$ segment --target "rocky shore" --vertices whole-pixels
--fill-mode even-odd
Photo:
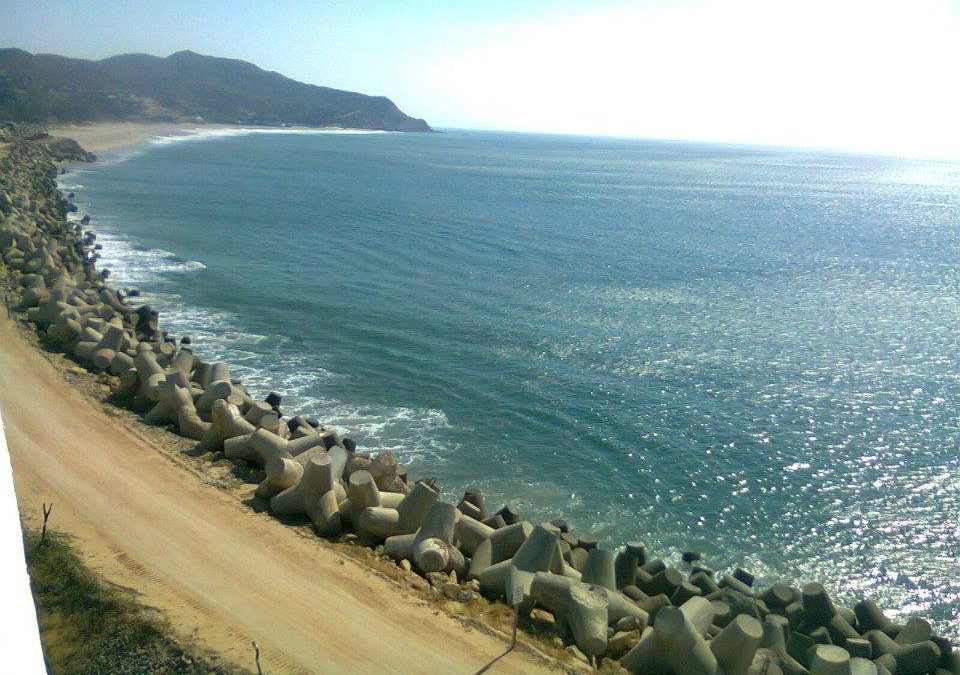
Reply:
[[[433,592],[459,602],[505,602],[525,617],[533,613],[557,626],[567,644],[611,670],[682,675],[835,675],[960,675],[960,654],[921,617],[895,624],[873,601],[865,598],[850,608],[835,605],[822,585],[813,581],[800,589],[783,583],[757,589],[752,573],[740,568],[727,573],[710,569],[695,551],[684,552],[682,566],[671,566],[638,541],[619,551],[604,549],[590,533],[572,533],[565,522],[531,523],[509,506],[490,509],[478,490],[468,489],[457,503],[444,501],[434,480],[412,480],[391,452],[370,456],[350,438],[324,427],[321,420],[284,411],[278,392],[258,401],[230,372],[229,364],[206,362],[188,337],[175,338],[163,331],[157,312],[136,302],[136,291],[111,287],[108,270],[98,269],[96,237],[87,220],[67,217],[75,208],[56,187],[61,161],[91,161],[81,147],[49,140],[36,128],[4,127],[0,163],[0,250],[10,281],[7,304],[37,329],[46,346],[62,351],[84,368],[104,374],[116,401],[141,414],[145,423],[163,426],[192,441],[212,460],[227,458],[260,479],[255,494],[280,519],[309,519],[319,537],[358,542],[404,569],[420,574]]]

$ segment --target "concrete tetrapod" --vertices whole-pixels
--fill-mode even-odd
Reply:
[[[542,524],[536,526],[529,537],[523,543],[512,558],[489,566],[479,575],[480,589],[484,594],[496,597],[505,597],[512,602],[517,598],[522,598],[522,606],[526,612],[530,609],[530,588],[535,572],[550,572],[579,579],[581,575],[564,564],[558,538],[555,531]]]
[[[64,311],[57,316],[54,323],[48,328],[46,333],[48,337],[67,352],[72,354],[75,346],[83,331],[78,315],[69,311]]]
[[[478,579],[482,572],[492,565],[513,557],[534,530],[533,525],[527,521],[521,521],[510,525],[495,529],[488,538],[480,543],[472,554],[468,577]]]
[[[255,490],[255,496],[262,499],[269,499],[299,482],[304,472],[304,465],[291,458],[277,457],[268,461],[265,466],[265,477]]]
[[[372,474],[365,470],[359,470],[350,474],[347,480],[347,487],[344,493],[345,497],[340,504],[340,510],[342,518],[353,525],[354,529],[358,531],[359,514],[368,507],[382,507],[396,510],[404,498],[404,494],[380,491]],[[347,450],[341,446],[333,445],[328,452],[334,463],[333,474],[338,475],[343,473],[342,467],[346,464]]]
[[[811,656],[811,664],[810,671],[811,675],[850,675],[850,654],[844,649],[834,645],[817,645],[813,650]]]
[[[372,474],[365,470],[359,470],[350,474],[347,480],[347,504],[343,514],[357,529],[359,525],[359,517],[361,512],[367,508],[383,506],[380,491]]]
[[[244,415],[244,419],[255,426],[259,424],[264,416],[271,414],[273,410],[268,404],[262,401],[258,401],[248,400]]]
[[[218,400],[229,400],[239,406],[243,403],[242,397],[234,395],[234,388],[230,381],[216,381],[208,384],[203,393],[197,401],[196,406],[199,414],[206,417],[210,416],[214,403]]]
[[[119,376],[132,369],[135,374],[134,358],[127,353],[122,351],[116,353],[108,366],[108,369],[111,374]]]
[[[606,597],[596,592],[595,588],[571,578],[545,572],[538,572],[533,575],[529,589],[531,600],[545,607],[568,626],[578,648],[589,657],[595,657],[607,650],[607,630],[609,622],[608,605]]]
[[[852,657],[849,663],[850,675],[881,675],[881,666],[868,659],[860,657]]]
[[[621,592],[609,589],[602,586],[590,585],[594,592],[604,598],[607,604],[608,618],[610,624],[614,625],[628,618],[634,628],[645,628],[649,621],[649,614]],[[564,578],[575,579],[571,575]]]
[[[206,434],[210,425],[198,416],[194,405],[192,392],[188,385],[184,386],[187,377],[182,373],[170,373],[157,389],[158,401],[154,406],[144,417],[144,421],[153,424],[166,424],[172,422],[176,425],[181,435],[196,440],[201,440]]]
[[[461,514],[457,521],[455,528],[455,537],[460,543],[461,550],[468,556],[473,556],[479,547],[490,538],[497,531],[466,513],[459,507]],[[461,504],[471,504],[471,502],[461,502]]]
[[[194,369],[194,380],[205,390],[210,389],[211,385],[218,382],[224,382],[231,384],[232,381],[228,364],[222,362],[218,362],[210,364],[201,362]],[[198,408],[200,408],[200,404],[198,400]]]
[[[93,351],[91,359],[95,367],[101,370],[107,370],[114,358],[121,349],[124,337],[124,332],[122,328],[111,324],[108,328],[103,338]]]
[[[362,533],[375,539],[384,540],[391,536],[402,534],[413,534],[421,525],[438,497],[438,490],[423,482],[418,482],[410,493],[403,498],[395,509],[387,506],[370,506],[363,508],[357,519],[356,528]]]
[[[758,620],[745,614],[739,614],[710,643],[710,648],[720,668],[724,675],[746,675],[762,639],[763,633],[762,626]]]
[[[225,441],[231,438],[252,434],[255,430],[255,426],[244,418],[240,413],[238,406],[224,399],[219,399],[212,403],[211,414],[212,423],[207,432],[201,440],[199,447],[206,451],[213,451],[222,449]]]
[[[210,423],[203,420],[198,414],[192,401],[188,404],[183,404],[178,410],[176,424],[181,435],[192,440],[200,440],[205,437],[211,425]]]
[[[759,597],[767,606],[770,611],[785,616],[785,610],[788,605],[802,598],[800,590],[781,583],[776,583],[765,590]]]
[[[587,558],[582,570],[582,582],[590,584],[599,585],[612,591],[616,591],[615,557],[612,551],[598,548],[594,548],[587,553]]]
[[[193,406],[193,400],[191,390],[184,374],[168,374],[164,380],[157,388],[157,401],[153,406],[144,416],[144,421],[150,424],[161,425],[176,422],[179,409],[185,405]]]
[[[254,495],[263,499],[268,499],[299,482],[304,470],[305,465],[310,457],[327,453],[321,446],[316,446],[292,458],[282,457],[275,457],[265,463],[265,478],[258,486]],[[334,486],[338,496],[338,503],[346,499],[346,494],[339,482],[335,480]]]
[[[718,664],[709,644],[680,609],[672,606],[665,606],[658,612],[651,628],[644,629],[640,640],[621,660],[621,666],[636,675],[717,675]]]
[[[151,351],[139,351],[134,359],[134,364],[137,370],[138,378],[138,386],[133,403],[134,408],[138,410],[147,409],[157,398],[157,391],[160,385],[165,379],[165,374],[157,359],[156,354]]]
[[[324,536],[333,536],[341,531],[341,523],[334,478],[332,472],[333,462],[329,454],[310,456],[298,483],[271,498],[270,507],[273,513],[280,516],[304,513],[311,519],[319,533]]]
[[[688,600],[679,607],[681,611],[697,632],[701,635],[706,637],[712,625],[715,614],[715,610],[711,602],[705,598],[698,596]]]
[[[272,459],[278,457],[294,457],[312,448],[322,446],[322,442],[319,436],[315,434],[289,441],[264,428],[257,428],[248,439],[235,438],[224,441],[224,451],[227,458],[234,461],[242,460],[252,465],[263,466]]]
[[[74,360],[82,364],[91,365],[93,353],[103,339],[103,333],[90,326],[90,322],[85,322],[83,331],[79,339],[75,344],[73,350],[73,356]]]
[[[935,636],[932,625],[924,619],[919,617],[910,617],[897,634],[893,640],[898,644],[913,644],[930,640]]]
[[[901,627],[893,623],[883,612],[876,602],[868,599],[863,599],[852,608],[857,618],[859,630],[864,634],[872,630],[880,630],[892,638],[896,638],[899,632]]]
[[[860,635],[837,610],[825,590],[822,584],[814,581],[804,586],[802,590],[802,602],[804,617],[803,631],[809,634],[814,629],[821,627],[826,628],[834,644],[843,646],[847,639],[859,639]]]
[[[459,510],[454,505],[436,500],[416,534],[405,534],[388,537],[384,545],[384,552],[392,558],[410,560],[422,574],[434,572],[457,572],[458,578],[463,575],[465,564],[464,557],[454,545],[454,530]]]
[[[776,657],[778,664],[785,675],[808,675],[808,670],[788,653],[786,647],[786,641],[789,628],[789,621],[783,616],[771,614],[764,618],[762,626],[763,632],[762,647],[770,652]]]
[[[629,585],[636,585],[636,579],[637,569],[639,565],[643,565],[646,561],[644,545],[641,542],[633,541],[627,543],[626,547],[616,555],[615,564],[616,586],[618,590]]]
[[[655,616],[660,609],[671,604],[670,598],[664,594],[660,594],[653,596],[648,595],[634,585],[628,585],[619,590],[622,593],[642,608],[651,616]]]
[[[866,632],[865,637],[871,642],[873,649],[873,654],[878,657],[890,655],[896,660],[896,675],[922,675],[936,672],[942,653],[937,644],[929,640],[907,644],[899,644],[882,631],[874,629]]]

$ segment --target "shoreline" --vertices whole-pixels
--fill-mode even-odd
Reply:
[[[415,573],[407,573],[357,544],[329,542],[316,537],[307,525],[296,521],[282,523],[252,506],[250,485],[227,464],[192,455],[193,445],[160,427],[144,425],[139,416],[113,404],[103,377],[79,367],[63,355],[44,348],[33,329],[0,311],[0,400],[7,418],[17,496],[25,526],[40,528],[39,503],[54,501],[51,529],[70,538],[90,568],[113,585],[134,590],[142,603],[161,612],[182,639],[206,646],[232,662],[248,667],[252,661],[251,639],[262,644],[267,672],[315,672],[316,663],[361,645],[365,636],[350,637],[351,627],[364,622],[379,638],[359,672],[381,672],[369,666],[391,662],[390,653],[407,643],[397,641],[407,629],[380,625],[400,613],[413,639],[423,641],[410,658],[453,641],[463,653],[459,671],[468,672],[502,652],[509,637],[509,623],[449,610],[449,601],[434,596]],[[557,671],[547,646],[526,638],[503,672]],[[334,601],[344,625],[332,631],[326,615]],[[43,430],[50,414],[58,419],[54,434]],[[321,625],[335,648],[314,638]],[[201,522],[184,521],[184,512],[204,514]],[[385,612],[370,615],[370,605],[381,606]]]
[[[470,672],[496,659],[495,672],[581,672],[586,666],[550,643],[548,637],[525,636],[507,658],[502,658],[510,639],[511,614],[474,597],[468,605],[452,600],[419,576],[351,538],[330,541],[316,537],[310,519],[294,516],[279,520],[266,514],[264,504],[253,496],[252,469],[194,452],[196,444],[159,426],[144,424],[140,415],[118,405],[111,376],[82,368],[52,346],[14,309],[10,318],[0,309],[0,398],[6,415],[21,514],[25,521],[38,526],[33,504],[53,498],[57,505],[53,528],[71,535],[89,563],[113,583],[134,589],[150,606],[160,608],[185,638],[194,638],[237,662],[249,666],[252,638],[262,644],[267,672],[327,672],[320,665],[332,657],[341,672],[382,672],[384,665],[414,673],[416,659],[427,659],[450,672]],[[101,461],[115,462],[123,472],[149,481],[137,495],[104,494],[110,501],[89,502],[111,474]],[[199,514],[209,537],[195,532],[196,523],[179,522],[172,532],[158,524],[188,508]],[[148,508],[154,516],[132,525],[115,509],[121,504],[136,516]],[[0,262],[0,286],[10,290],[13,270]],[[51,414],[61,434],[43,432]],[[338,619],[335,627],[327,613],[335,607]],[[206,575],[199,586],[196,574]],[[159,544],[162,549],[142,554]]]
[[[327,487],[319,504],[310,506],[306,513],[322,533],[354,530],[399,561],[423,571],[443,563],[433,574],[446,573],[448,580],[433,584],[443,594],[453,579],[467,577],[479,581],[478,588],[491,597],[511,597],[499,574],[527,573],[520,589],[520,603],[527,609],[534,596],[553,610],[554,620],[566,616],[566,623],[580,624],[585,610],[571,609],[552,597],[568,597],[570,585],[596,596],[605,607],[608,619],[619,613],[617,620],[608,622],[625,629],[601,636],[598,623],[592,632],[575,634],[573,641],[589,656],[601,656],[613,650],[610,644],[629,648],[622,655],[631,670],[650,656],[646,652],[658,642],[659,631],[649,627],[651,617],[671,616],[674,608],[695,605],[703,628],[699,630],[702,641],[730,633],[729,626],[739,626],[750,616],[758,625],[779,622],[768,617],[783,617],[791,627],[805,629],[810,639],[821,629],[841,643],[862,638],[873,626],[864,617],[890,632],[901,633],[874,615],[875,604],[858,605],[859,610],[831,611],[826,619],[811,617],[817,606],[834,608],[821,587],[799,589],[777,584],[761,593],[754,589],[752,575],[741,569],[723,577],[690,561],[689,574],[648,556],[639,545],[617,554],[598,548],[595,538],[576,536],[557,526],[526,524],[507,507],[488,517],[480,495],[465,495],[458,505],[443,505],[429,483],[409,483],[398,469],[383,486],[373,475],[383,467],[374,465],[379,458],[363,458],[347,438],[339,438],[319,428],[324,457],[336,455],[337,459],[324,462],[308,459],[298,469],[296,458],[317,446],[311,436],[319,427],[306,418],[292,418],[296,425],[286,425],[261,402],[251,401],[242,386],[226,377],[226,364],[206,364],[193,355],[191,346],[164,341],[154,315],[111,326],[101,317],[86,327],[72,317],[76,310],[58,305],[48,288],[33,282],[24,295],[35,294],[34,320],[45,312],[58,313],[47,324],[47,334],[83,361],[97,358],[105,349],[113,352],[111,359],[100,358],[101,368],[114,373],[115,386],[126,386],[128,393],[143,393],[142,404],[157,400],[147,417],[172,422],[185,435],[209,444],[211,430],[217,424],[227,459],[266,465],[264,495],[288,480],[284,473],[299,474],[283,491],[295,490],[307,477],[330,470],[316,467],[342,461],[340,473],[321,480]],[[417,522],[399,529],[390,512],[406,513],[400,506],[413,495],[425,503],[417,508]],[[102,301],[123,316],[124,298],[113,299],[108,285],[90,278],[93,264],[87,267],[87,281],[111,299]],[[486,552],[508,531],[519,532],[521,540],[507,554]],[[891,648],[876,634],[867,640],[879,650],[878,667],[889,669]],[[937,648],[936,662],[959,672],[960,660],[948,664],[940,647],[928,640],[920,641],[929,659]],[[543,559],[528,569],[510,562],[521,548]],[[440,524],[433,536],[416,540],[416,532],[433,524],[433,520]],[[305,452],[282,456],[291,443],[307,446]],[[250,409],[259,411],[255,427],[243,426]],[[221,418],[201,404],[203,397],[212,398]],[[262,447],[280,445],[274,436],[287,437],[282,453]],[[143,361],[166,362],[159,372],[150,364],[134,364],[134,357]],[[87,248],[92,248],[94,239],[74,234]],[[288,506],[282,498],[271,507],[282,513]],[[757,655],[757,646],[739,645],[737,649]],[[58,270],[45,270],[40,266],[41,276],[55,278]],[[853,637],[854,626],[868,628]],[[124,350],[131,363],[124,370]],[[62,286],[53,292],[72,294]],[[251,433],[245,442],[231,441]],[[259,436],[260,449],[250,440]],[[222,365],[218,380],[212,373]],[[477,557],[490,556],[477,566]],[[66,332],[73,331],[72,344]],[[244,434],[226,435],[244,429]],[[347,486],[337,486],[342,477]],[[409,495],[398,499],[387,495]],[[777,653],[774,661],[785,660]],[[134,316],[131,307],[125,316]],[[594,585],[577,583],[582,579]],[[155,346],[141,349],[144,343]]]
[[[372,130],[329,127],[309,127],[297,126],[279,127],[197,122],[94,122],[96,123],[54,125],[47,128],[50,135],[56,138],[68,138],[77,142],[85,149],[97,155],[104,154],[114,155],[162,138],[187,139],[204,135],[252,133],[302,133],[311,134],[340,133],[351,134],[396,133]]]
[[[98,155],[107,152],[112,153],[132,148],[160,135],[176,135],[200,126],[199,124],[154,122],[99,122],[90,124],[70,124],[50,126],[48,130],[51,136],[71,138],[79,143],[83,148]],[[218,125],[214,128],[229,128],[224,125]]]

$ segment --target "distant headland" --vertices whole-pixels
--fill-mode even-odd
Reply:
[[[299,82],[244,61],[207,56],[190,51],[179,51],[164,58],[145,54],[125,54],[95,61],[45,54],[34,54],[15,48],[0,49],[0,119],[44,123],[77,123],[107,121],[136,121],[203,122],[274,126],[334,127],[419,132],[433,131],[426,121],[405,115],[390,99]]]

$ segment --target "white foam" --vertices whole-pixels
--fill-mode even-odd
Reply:
[[[342,377],[319,366],[315,355],[306,354],[287,344],[288,340],[282,336],[270,336],[242,329],[242,319],[236,314],[188,305],[177,292],[142,291],[137,301],[149,304],[160,312],[162,326],[175,336],[189,335],[199,355],[209,361],[222,361],[230,364],[232,375],[241,379],[252,395],[261,399],[272,389],[283,393],[285,409],[291,414],[300,413],[320,419],[325,426],[352,437],[367,451],[374,453],[385,450],[395,451],[403,462],[441,461],[448,453],[435,438],[436,431],[451,426],[443,410],[351,404],[317,394],[326,383]],[[141,249],[129,243],[123,236],[108,230],[99,232],[98,242],[104,244],[102,266],[111,269],[111,281],[120,286],[161,285],[166,274],[204,268],[201,262],[180,260],[173,253],[160,249]]]
[[[166,145],[188,141],[207,140],[258,134],[263,135],[372,135],[392,133],[397,133],[381,130],[372,130],[329,127],[313,129],[299,128],[264,128],[246,127],[216,128],[210,129],[198,127],[193,129],[184,130],[171,134],[163,134],[149,140],[152,145]]]
[[[159,281],[165,275],[172,273],[183,273],[194,272],[206,269],[206,265],[199,261],[182,259],[172,252],[160,249],[141,249],[133,246],[124,239],[108,231],[97,230],[97,243],[102,244],[101,259],[98,264],[101,269],[108,268],[111,272],[111,282],[120,285],[135,286],[139,284]]]
[[[305,353],[290,345],[285,337],[266,335],[243,329],[243,318],[233,313],[194,306],[181,296],[169,275],[203,271],[206,267],[201,261],[185,260],[167,249],[138,247],[107,214],[97,216],[97,243],[102,244],[100,268],[111,269],[110,281],[116,286],[135,287],[142,292],[135,302],[148,304],[159,311],[162,326],[175,336],[190,335],[199,356],[209,361],[221,361],[229,364],[232,376],[241,379],[252,395],[260,399],[273,390],[283,393],[287,413],[317,417],[327,427],[351,436],[368,452],[394,451],[403,463],[434,468],[448,457],[452,449],[439,440],[437,432],[451,426],[444,411],[437,409],[348,403],[322,394],[325,384],[344,377],[320,367],[317,355]],[[312,135],[333,134],[366,135],[392,132],[340,129],[270,129],[248,128],[198,129],[179,134],[155,138],[149,143],[157,145],[258,134],[291,134]],[[90,170],[84,168],[59,177],[62,190],[79,191],[83,189],[76,174]],[[78,211],[68,215],[72,222],[79,221],[88,211],[86,203],[77,200]],[[142,151],[142,147],[115,159],[119,161]]]

